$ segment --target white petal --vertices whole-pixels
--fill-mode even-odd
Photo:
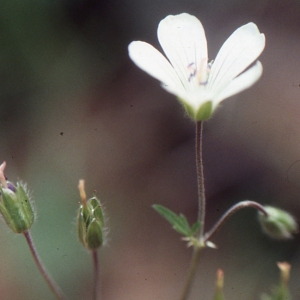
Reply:
[[[147,43],[139,41],[136,41],[129,44],[128,48],[130,57],[137,66],[153,77],[161,81],[163,85],[180,88],[182,85],[174,69],[166,58],[157,50],[154,47]]]
[[[263,70],[262,65],[259,61],[257,61],[254,66],[253,66],[242,74],[231,81],[226,88],[222,90],[220,94],[216,95],[213,101],[214,108],[216,107],[218,103],[225,99],[238,93],[250,87],[261,77],[262,73]]]
[[[225,42],[221,48],[212,66],[208,85],[208,89],[218,91],[228,84],[230,81],[242,72],[252,63],[256,60],[263,50],[265,45],[265,39],[264,35],[260,33],[257,27],[254,23],[249,23],[237,29]]]
[[[203,60],[207,61],[207,44],[204,30],[200,21],[195,17],[186,13],[183,13],[175,16],[169,15],[159,23],[158,32],[157,32],[159,41],[167,57],[175,69],[182,82],[185,87],[189,85],[188,81],[191,73],[191,68],[198,69]]]

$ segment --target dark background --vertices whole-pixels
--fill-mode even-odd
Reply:
[[[92,264],[90,256],[79,244],[76,234],[76,213],[80,199],[77,188],[78,180],[85,177],[87,192],[90,196],[95,189],[104,206],[108,220],[108,243],[99,253],[103,300],[132,300],[177,299],[183,285],[191,252],[170,227],[150,206],[157,202],[186,215],[191,222],[195,221],[197,209],[197,194],[194,157],[194,124],[186,117],[175,97],[165,92],[156,81],[136,67],[128,58],[127,45],[134,40],[147,41],[160,49],[156,36],[157,25],[166,15],[186,12],[197,16],[204,25],[208,41],[209,59],[213,59],[221,45],[236,28],[250,21],[255,22],[266,37],[266,47],[260,59],[265,70],[260,81],[250,89],[223,102],[211,120],[204,124],[204,160],[207,201],[207,229],[234,203],[247,199],[278,206],[291,212],[300,220],[300,2],[296,0],[269,0],[145,1],[131,0],[99,1],[0,0],[0,157],[7,162],[6,174],[11,181],[22,180],[27,182],[34,198],[38,217],[32,228],[32,234],[41,257],[52,275],[71,299],[90,299],[92,287]],[[216,269],[221,267],[225,273],[225,295],[232,300],[246,300],[259,299],[260,292],[266,292],[279,278],[276,261],[289,261],[292,265],[291,289],[295,299],[299,299],[300,258],[299,237],[287,242],[272,241],[261,233],[255,211],[247,209],[234,216],[213,239],[220,249],[203,251],[191,299],[212,299]],[[0,230],[1,251],[0,260],[0,299],[54,299],[37,270],[23,237],[15,235],[2,222]]]

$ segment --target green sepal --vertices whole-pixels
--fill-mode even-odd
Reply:
[[[103,212],[100,201],[95,197],[92,197],[88,202],[93,208],[93,214],[95,218],[101,222],[102,226],[104,226],[104,217]]]
[[[163,217],[173,226],[174,230],[175,230],[186,237],[192,237],[199,228],[200,226],[200,222],[199,224],[195,223],[191,228],[186,218],[182,213],[178,215],[169,209],[161,205],[155,204],[152,207]]]
[[[16,193],[23,208],[24,214],[30,224],[33,224],[35,215],[28,195],[25,189],[22,184],[18,182],[17,185],[16,189]]]
[[[204,121],[210,119],[212,115],[213,111],[213,106],[211,101],[209,101],[201,105],[200,109],[196,112],[195,119],[195,121]]]
[[[84,219],[83,211],[82,206],[81,206],[78,212],[77,223],[77,225],[78,237],[81,243],[85,246],[86,232],[86,223]]]
[[[82,215],[82,217],[85,223],[88,224],[89,224],[90,220],[91,210],[89,206],[87,205],[81,205],[80,207],[80,211]]]
[[[94,250],[102,246],[103,242],[103,234],[101,222],[95,219],[93,219],[89,225],[88,228],[86,236],[86,243],[87,247],[91,250]]]
[[[93,198],[88,199],[85,204],[80,205],[78,212],[77,221],[77,229],[79,241],[89,250],[94,250],[102,246],[103,242],[104,217],[100,201],[95,197],[91,197]]]
[[[181,99],[178,100],[183,104],[183,105],[187,113],[191,118],[197,122],[200,121],[204,121],[210,119],[213,113],[213,105],[211,101],[208,101],[202,104],[198,110],[195,110],[195,108],[187,103],[187,102]]]
[[[8,188],[0,188],[1,194],[1,198],[2,200],[0,204],[0,210],[7,225],[16,233],[21,233],[27,230],[29,230],[34,221],[34,213],[28,196],[23,186],[18,183],[14,191]]]
[[[1,202],[0,203],[0,211],[3,218],[7,225],[16,233],[17,231],[13,222],[12,221],[10,216],[7,210],[6,209],[5,205]]]

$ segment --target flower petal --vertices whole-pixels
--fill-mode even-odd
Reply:
[[[177,88],[183,87],[174,69],[166,58],[157,50],[154,47],[147,43],[139,41],[135,41],[130,43],[128,47],[130,57],[135,64],[140,68],[153,77],[161,81],[163,85]]]
[[[257,61],[254,66],[253,66],[249,69],[234,79],[229,83],[227,87],[226,87],[217,95],[215,97],[213,101],[214,108],[223,100],[240,92],[250,87],[261,77],[262,73],[263,70],[262,65],[259,61]]]
[[[264,49],[265,43],[265,39],[264,35],[260,33],[257,27],[254,23],[249,23],[235,30],[232,35],[227,39],[221,48],[212,66],[208,85],[208,89],[215,91],[219,91],[229,83],[234,78],[246,69],[250,64],[254,62]]]
[[[207,44],[204,30],[200,21],[195,17],[186,13],[173,16],[173,15],[168,16],[159,23],[158,32],[157,32],[159,41],[167,57],[175,69],[180,79],[186,88],[189,84],[189,80],[191,73],[191,67],[196,71],[204,60],[206,69],[207,55]]]

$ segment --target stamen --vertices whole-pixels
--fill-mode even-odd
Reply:
[[[195,63],[194,62],[190,63],[187,67],[187,69],[190,73],[188,78],[188,82],[190,82],[192,79],[197,73],[197,69],[195,67]]]

